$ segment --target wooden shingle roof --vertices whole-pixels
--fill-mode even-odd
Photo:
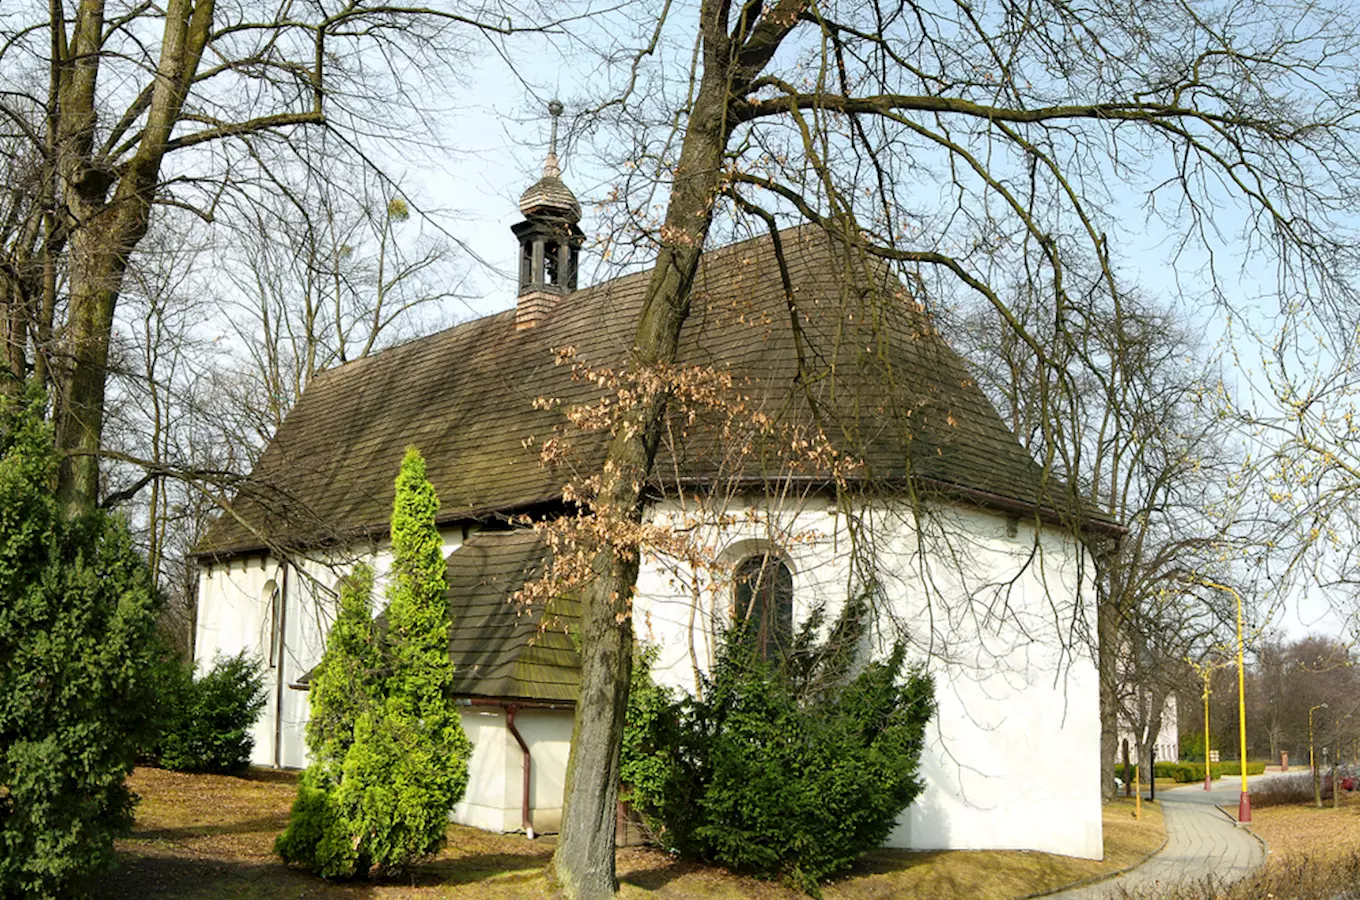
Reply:
[[[549,554],[532,530],[502,532],[478,532],[448,557],[447,575],[451,615],[450,656],[455,666],[455,691],[458,695],[573,703],[578,694],[580,661],[575,642],[580,605],[572,599],[556,598],[549,605],[526,609],[512,600],[513,593],[541,572]]]
[[[420,448],[441,503],[440,520],[449,523],[560,500],[564,476],[539,465],[537,445],[565,422],[561,410],[535,407],[535,398],[556,398],[569,404],[595,398],[601,389],[572,377],[569,366],[555,364],[555,350],[573,346],[579,362],[617,368],[625,364],[650,273],[642,271],[568,294],[536,328],[515,330],[513,310],[476,320],[333,369],[316,378],[273,438],[227,514],[215,523],[198,549],[203,556],[255,551],[273,543],[342,541],[385,535],[393,496],[393,480],[406,446]],[[1045,478],[913,299],[882,264],[861,260],[813,228],[783,231],[784,272],[767,236],[706,252],[694,286],[692,313],[682,336],[680,362],[731,371],[742,392],[753,397],[765,412],[786,419],[808,419],[814,403],[823,426],[840,448],[865,460],[867,475],[963,490],[971,496],[1040,510],[1066,508],[1063,486]],[[658,470],[698,479],[714,475],[722,450],[700,437],[685,447],[680,460],[660,460]],[[588,469],[602,461],[604,439],[579,435],[580,465]]]

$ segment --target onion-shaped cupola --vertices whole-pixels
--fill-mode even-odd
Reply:
[[[552,119],[550,143],[541,178],[521,195],[519,204],[525,220],[511,227],[520,244],[516,328],[528,328],[538,324],[561,298],[577,288],[579,252],[585,237],[579,226],[581,209],[576,197],[562,180],[557,153],[558,118],[563,112],[563,105],[554,99],[548,106]]]

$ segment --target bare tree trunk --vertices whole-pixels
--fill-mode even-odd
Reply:
[[[572,899],[612,897],[616,889],[614,823],[618,789],[620,749],[631,669],[633,636],[630,605],[638,570],[637,547],[611,547],[598,550],[594,564],[595,577],[584,591],[582,607],[583,638],[581,684],[566,782],[562,834],[551,865],[560,890]],[[721,164],[730,126],[725,115],[728,86],[724,67],[707,68],[685,137],[663,231],[667,237],[651,279],[630,360],[635,370],[675,361],[682,328],[689,312],[691,289],[721,183]],[[668,397],[663,391],[646,398],[621,424],[606,458],[598,513],[605,518],[642,520],[644,500],[641,490],[653,465]]]
[[[92,154],[96,119],[96,90],[104,9],[100,0],[87,0],[80,7],[68,69],[61,78],[60,172],[71,192],[70,208],[77,225],[71,241],[71,280],[68,324],[69,358],[61,385],[56,444],[64,455],[58,479],[58,498],[74,515],[94,508],[98,504],[100,436],[102,432],[107,365],[114,313],[131,252],[146,233],[161,166],[190,85],[212,30],[214,0],[171,0],[166,7],[156,82],[150,93],[138,148],[117,177],[102,169]]]
[[[69,362],[62,384],[57,432],[57,446],[64,452],[58,482],[59,499],[71,514],[78,514],[96,507],[99,495],[99,452],[103,421],[106,373],[114,313],[130,249],[147,229],[145,212],[121,228],[100,228],[88,227],[77,232],[72,243],[72,270],[69,324]]]

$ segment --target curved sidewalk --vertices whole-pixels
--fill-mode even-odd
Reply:
[[[1131,890],[1175,883],[1214,875],[1230,880],[1240,877],[1265,861],[1265,853],[1261,843],[1245,829],[1240,828],[1218,806],[1237,803],[1241,782],[1236,778],[1222,778],[1210,792],[1204,792],[1201,786],[1188,786],[1159,791],[1167,833],[1167,843],[1161,851],[1145,863],[1123,874],[1102,882],[1049,895],[1050,900],[1106,900],[1117,895],[1121,887]]]

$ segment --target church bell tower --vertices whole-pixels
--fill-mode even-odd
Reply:
[[[561,299],[577,288],[579,250],[585,237],[579,226],[582,211],[575,196],[562,180],[557,154],[558,117],[564,112],[562,104],[555,99],[547,105],[552,118],[550,143],[541,178],[521,195],[519,205],[525,220],[511,227],[520,245],[516,329],[532,328],[545,318]]]

